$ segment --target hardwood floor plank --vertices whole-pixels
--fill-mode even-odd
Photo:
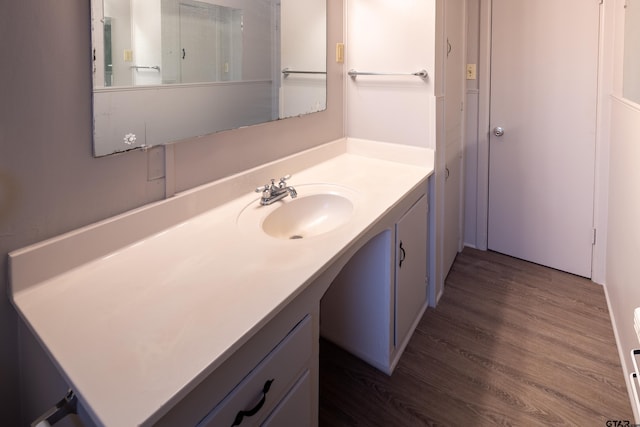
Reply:
[[[491,252],[466,249],[457,258],[446,282],[444,295],[437,308],[427,310],[393,375],[389,377],[328,342],[321,340],[320,371],[320,425],[333,427],[350,426],[544,426],[555,425],[604,426],[609,419],[633,420],[603,289],[589,280]]]

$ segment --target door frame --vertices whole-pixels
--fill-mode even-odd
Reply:
[[[602,54],[608,50],[603,47],[607,39],[603,30],[611,27],[603,25],[612,12],[610,11],[613,0],[592,0],[601,3],[599,42],[596,138],[594,202],[594,227],[597,231],[597,236],[593,251],[592,272],[592,281],[603,284],[605,280],[606,245],[608,198],[609,152],[609,137],[610,125],[609,116],[610,104],[609,95],[612,91],[613,72],[607,64],[608,56]],[[478,153],[477,175],[476,224],[475,247],[487,251],[488,241],[489,158],[491,55],[491,23],[492,0],[480,0],[479,56],[478,60],[479,102],[477,143]]]

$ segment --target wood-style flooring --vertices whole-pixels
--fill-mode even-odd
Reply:
[[[400,426],[606,426],[608,420],[629,420],[633,425],[633,418],[617,351],[603,288],[585,279],[495,253],[467,249],[458,256],[446,281],[444,295],[437,307],[428,309],[418,326],[393,375],[389,377],[326,341],[321,339],[320,370],[320,427],[363,426],[395,427]]]

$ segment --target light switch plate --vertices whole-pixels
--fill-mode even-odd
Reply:
[[[476,64],[467,64],[466,69],[466,79],[469,80],[475,80],[476,78]]]
[[[337,43],[336,46],[336,62],[339,63],[344,63],[344,43]]]

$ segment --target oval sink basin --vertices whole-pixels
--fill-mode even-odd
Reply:
[[[319,235],[333,230],[346,222],[350,217],[353,211],[353,203],[348,199],[342,196],[334,194],[315,194],[288,200],[285,204],[278,207],[267,216],[262,224],[262,228],[269,236],[285,239],[297,239]]]
[[[326,184],[304,184],[295,186],[298,194],[297,198],[293,199],[289,196],[268,206],[261,206],[258,199],[244,208],[237,218],[237,225],[247,233],[259,232],[275,238],[291,240],[304,239],[324,234],[332,231],[349,221],[354,211],[354,202],[356,194],[353,190],[336,185]]]

